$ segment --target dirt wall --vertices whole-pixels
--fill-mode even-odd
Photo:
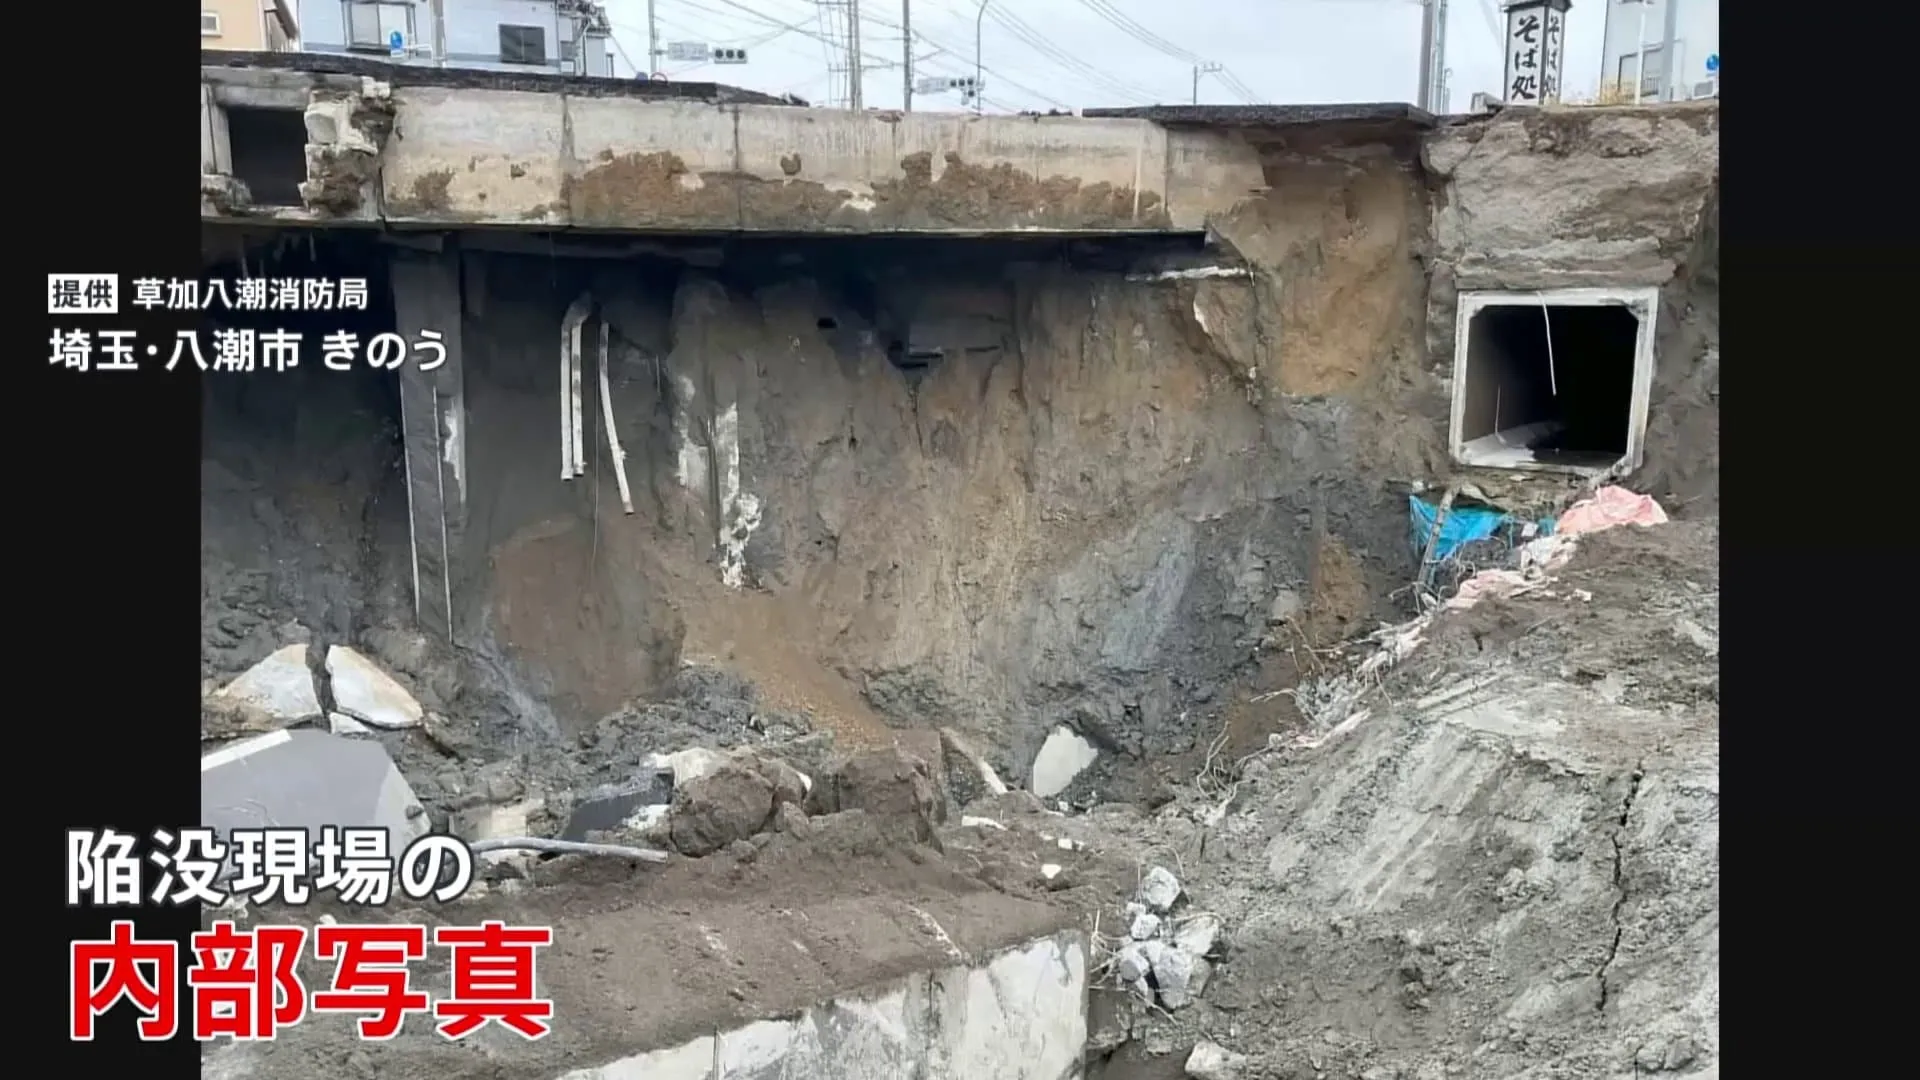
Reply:
[[[321,367],[316,352],[307,364],[284,372],[223,373],[202,378],[202,678],[224,680],[240,673],[282,645],[310,639],[345,642],[371,627],[404,624],[411,615],[406,496],[399,472],[398,400],[391,384],[368,372],[340,374]],[[228,313],[220,323],[319,335],[343,328],[339,315],[310,318],[285,312]],[[339,266],[316,268],[310,259],[292,257],[252,269],[276,276],[369,274],[364,263],[344,272]],[[376,264],[369,292],[375,303],[353,327],[368,336],[392,323]],[[235,266],[214,274],[238,274]]]
[[[830,714],[852,739],[890,724],[948,724],[987,735],[1017,776],[1051,723],[1069,722],[1124,758],[1190,751],[1198,715],[1226,706],[1226,685],[1253,660],[1279,595],[1307,596],[1325,635],[1363,625],[1405,570],[1401,518],[1383,485],[1425,453],[1393,446],[1430,430],[1403,417],[1405,382],[1416,373],[1418,270],[1407,251],[1421,223],[1419,187],[1407,163],[1388,159],[1359,165],[1289,162],[1277,168],[1315,184],[1316,193],[1250,211],[1244,228],[1254,277],[1197,282],[966,253],[964,243],[925,253],[852,248],[802,264],[740,256],[721,271],[683,271],[670,278],[610,269],[561,274],[500,263],[486,274],[484,351],[469,364],[473,493],[468,529],[486,549],[476,595],[499,642],[531,680],[575,701],[574,724],[648,689],[675,656],[737,665],[777,699]],[[613,328],[615,402],[637,513],[623,515],[600,448],[592,476],[564,484],[557,476],[558,375],[554,325],[576,288],[603,298]],[[930,368],[901,368],[906,345],[946,350]],[[1278,336],[1262,328],[1266,306],[1289,313]],[[1317,359],[1335,337],[1341,356],[1331,371]],[[1369,313],[1364,326],[1334,314],[1343,306]]]

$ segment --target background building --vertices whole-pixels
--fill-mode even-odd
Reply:
[[[601,76],[612,76],[611,28],[603,7],[588,0],[305,0],[301,5],[303,48],[309,51],[372,55],[417,64],[510,71],[532,71]]]
[[[1601,84],[1617,99],[1633,100],[1637,75],[1641,97],[1646,100],[1681,100],[1718,94],[1718,70],[1709,71],[1709,60],[1718,58],[1718,0],[1608,0]],[[1668,76],[1666,39],[1670,6],[1672,17],[1672,80]],[[1642,27],[1645,34],[1645,72],[1639,72]]]
[[[289,51],[298,47],[299,30],[293,8],[294,0],[202,0],[202,49],[241,51]]]

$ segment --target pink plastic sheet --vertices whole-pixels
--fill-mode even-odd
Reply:
[[[1652,497],[1611,485],[1597,489],[1592,496],[1573,505],[1558,518],[1555,533],[1561,536],[1576,536],[1628,524],[1647,526],[1666,523],[1669,519],[1664,511]]]

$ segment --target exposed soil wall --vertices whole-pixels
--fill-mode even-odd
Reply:
[[[468,369],[474,499],[468,520],[486,577],[473,591],[497,640],[575,726],[649,689],[677,656],[733,664],[784,703],[814,707],[855,742],[889,724],[950,725],[985,735],[1017,777],[1050,724],[1068,722],[1125,759],[1191,751],[1198,716],[1228,705],[1227,683],[1254,658],[1278,594],[1307,596],[1312,630],[1330,640],[1365,625],[1407,566],[1400,512],[1383,490],[1392,473],[1422,459],[1430,425],[1399,416],[1416,354],[1418,277],[1408,238],[1420,223],[1419,187],[1401,162],[1362,167],[1288,163],[1318,194],[1248,213],[1254,281],[1134,281],[1124,273],[968,254],[964,242],[925,254],[869,246],[791,266],[742,256],[722,271],[627,277],[496,262],[487,272],[486,345]],[[592,285],[613,325],[616,412],[638,513],[622,515],[600,448],[594,475],[565,484],[557,478],[557,317],[575,290]],[[944,358],[922,370],[896,366],[906,346],[944,348]],[[1263,329],[1263,308],[1287,312],[1277,336]]]
[[[405,625],[411,614],[405,492],[399,473],[398,399],[392,383],[370,372],[338,373],[326,370],[312,348],[304,365],[282,372],[224,373],[203,378],[202,553],[202,677],[224,679],[237,675],[282,645],[312,637],[344,643],[372,627]],[[261,330],[284,329],[312,336],[352,327],[367,336],[392,326],[378,263],[317,266],[301,246],[253,273],[275,276],[370,276],[370,311],[310,318],[283,311],[219,314],[218,323]],[[214,273],[238,275],[237,265]]]

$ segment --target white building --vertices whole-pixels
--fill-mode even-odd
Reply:
[[[1630,98],[1638,81],[1642,101],[1677,100],[1718,95],[1718,0],[1608,0],[1602,73],[1603,84],[1620,87]],[[1673,18],[1671,80],[1669,74],[1666,40],[1670,6]]]
[[[590,0],[302,0],[299,6],[302,46],[307,51],[375,56],[413,64],[519,72],[540,72],[610,77],[614,75],[610,24],[603,8]]]

